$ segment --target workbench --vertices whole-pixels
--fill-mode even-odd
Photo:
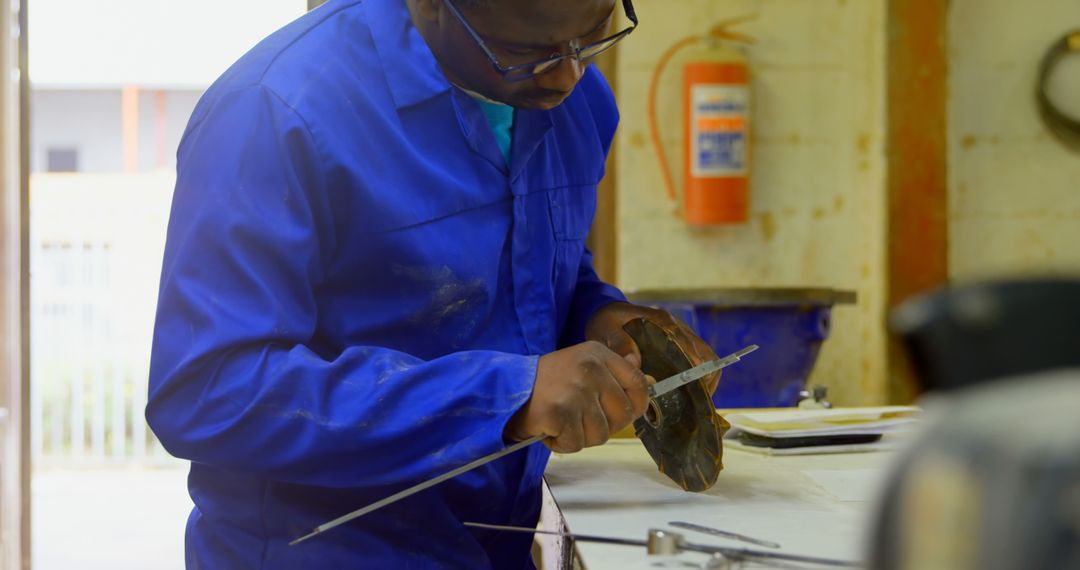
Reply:
[[[617,440],[572,455],[553,455],[546,473],[549,492],[541,527],[564,524],[571,533],[644,539],[649,528],[661,528],[683,533],[689,542],[741,548],[762,549],[754,545],[668,527],[668,521],[687,521],[782,544],[781,552],[856,561],[863,560],[874,505],[896,453],[884,452],[779,457],[725,449],[724,469],[714,487],[702,494],[686,493],[661,473],[637,439]],[[685,553],[673,558],[648,557],[641,548],[584,543],[575,544],[581,561],[587,570],[656,570],[656,563],[668,560],[701,563],[708,558],[703,554]],[[565,556],[548,556],[554,550],[564,550],[551,541],[545,548],[544,567],[570,567]]]

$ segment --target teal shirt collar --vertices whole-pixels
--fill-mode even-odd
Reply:
[[[476,99],[480,106],[492,130],[499,147],[508,165],[510,164],[512,137],[515,115],[515,109],[508,105]]]

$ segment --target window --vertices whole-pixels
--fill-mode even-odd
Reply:
[[[78,160],[79,154],[77,148],[49,148],[47,151],[47,164],[46,168],[47,172],[58,173],[63,173],[78,172]]]
[[[306,11],[307,0],[108,0],[31,0],[29,33],[30,121],[30,338],[31,364],[30,440],[33,468],[32,556],[35,570],[159,570],[184,568],[183,529],[191,504],[186,487],[187,463],[168,457],[144,422],[150,346],[165,233],[175,178],[175,151],[187,122],[201,94],[229,65],[268,34]]]

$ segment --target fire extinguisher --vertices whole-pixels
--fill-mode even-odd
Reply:
[[[704,37],[688,37],[676,43],[663,54],[654,71],[649,90],[649,121],[652,141],[660,162],[668,195],[674,204],[678,203],[677,187],[682,187],[682,215],[690,225],[738,224],[748,220],[749,204],[751,98],[749,65],[741,44],[753,44],[753,38],[730,31],[729,27],[750,18],[739,18],[716,26]],[[665,124],[682,126],[678,144],[671,145],[682,159],[679,173],[673,175],[665,149],[671,138],[662,136],[659,126],[661,116]],[[667,95],[670,103],[660,108],[658,103],[661,87]],[[669,81],[662,82],[665,70],[674,64]],[[678,99],[679,103],[673,106],[670,101]]]

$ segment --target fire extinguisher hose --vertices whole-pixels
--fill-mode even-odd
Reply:
[[[668,197],[673,203],[678,199],[670,166],[660,135],[658,122],[657,101],[660,79],[667,66],[677,53],[684,49],[700,42],[701,38],[697,36],[692,36],[683,39],[673,45],[662,54],[654,70],[650,80],[647,111],[649,123],[651,140],[658,157]]]
[[[660,80],[671,61],[679,52],[702,41],[702,36],[692,36],[681,39],[671,46],[662,54],[653,70],[649,85],[647,109],[650,137],[659,161],[663,177],[666,193],[673,204],[678,198],[670,165],[661,137],[658,122],[657,102]],[[750,36],[731,31],[729,28],[734,25],[755,19],[757,15],[748,15],[730,19],[715,26],[708,32],[708,37],[724,40],[731,40],[747,44],[752,44],[756,41]]]

